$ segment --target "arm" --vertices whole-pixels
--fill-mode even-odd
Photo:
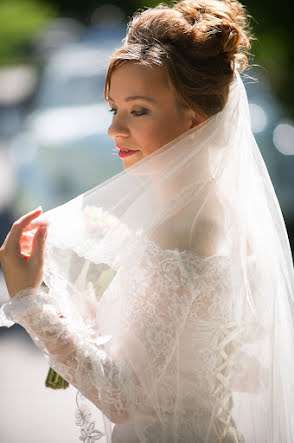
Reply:
[[[99,345],[93,333],[85,328],[74,329],[69,318],[63,315],[57,299],[53,296],[41,290],[37,291],[30,288],[20,292],[1,308],[2,315],[14,322],[21,324],[29,334],[38,348],[44,353],[51,367],[75,387],[92,402],[115,423],[121,423],[126,420],[125,407],[122,397],[122,393],[116,392],[107,381],[114,383],[117,377],[126,377],[127,381],[131,381],[127,374],[123,374],[121,368],[115,368],[115,362],[104,349],[103,342]],[[105,376],[107,371],[112,373],[112,379],[107,380]],[[97,387],[101,388],[98,393]]]
[[[196,294],[191,285],[191,272],[197,275],[196,263],[191,254],[183,259],[182,254],[175,251],[159,251],[153,252],[133,270],[131,279],[128,272],[119,272],[104,295],[104,303],[98,304],[98,326],[102,333],[81,327],[75,328],[68,317],[60,317],[61,312],[57,297],[50,293],[46,294],[41,291],[30,295],[29,291],[20,292],[4,308],[7,317],[25,327],[37,346],[49,357],[50,364],[57,372],[78,389],[104,413],[112,421],[116,423],[132,420],[132,414],[145,407],[153,393],[171,358],[191,307],[192,302]],[[111,340],[103,342],[103,335],[109,335]],[[156,412],[148,410],[151,415]],[[110,321],[117,318],[118,322]]]
[[[156,417],[160,419],[162,413],[172,405],[173,399],[158,399],[158,386],[177,347],[188,316],[193,304],[194,316],[209,318],[220,311],[219,301],[213,298],[220,296],[219,285],[225,290],[224,275],[228,269],[222,269],[222,258],[212,258],[212,262],[204,260],[191,251],[163,250],[153,242],[146,241],[143,257],[132,267],[120,268],[97,306],[96,324],[88,323],[87,308],[83,310],[85,297],[83,290],[75,287],[82,297],[72,311],[72,295],[57,286],[46,295],[40,288],[39,278],[42,273],[44,242],[39,234],[34,237],[31,258],[24,262],[18,251],[21,234],[26,226],[37,216],[34,212],[21,218],[13,227],[0,251],[1,264],[12,301],[3,307],[4,317],[24,326],[36,344],[49,358],[50,364],[58,373],[75,386],[112,421],[118,423]],[[217,305],[217,309],[209,309],[210,304]],[[31,287],[33,292],[21,290]]]
[[[83,352],[85,365],[87,364],[88,352],[86,345],[92,346],[87,333],[88,321],[85,322],[85,327],[78,332],[69,326],[74,323],[61,316],[58,304],[60,300],[59,293],[52,297],[45,294],[40,287],[43,276],[44,257],[47,222],[38,220],[43,209],[37,208],[16,221],[13,225],[0,249],[0,260],[8,291],[12,300],[1,307],[0,312],[0,326],[11,326],[15,321],[24,326],[32,337],[37,346],[49,357],[52,366],[62,375],[76,386],[80,386],[78,378],[74,378],[80,368],[78,360]],[[87,397],[91,400],[97,402],[97,406],[100,406],[100,395],[95,394],[95,390],[87,392],[88,386],[84,383]],[[90,306],[81,306],[83,312],[78,312],[76,317],[87,316]],[[81,392],[84,392],[83,380],[81,380]],[[112,404],[108,413],[112,419]],[[30,251],[30,256],[22,254],[26,251]],[[29,237],[26,232],[30,232]],[[34,229],[35,233],[31,235]]]

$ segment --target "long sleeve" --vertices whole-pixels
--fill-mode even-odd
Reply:
[[[78,329],[63,313],[57,298],[41,290],[37,292],[29,288],[20,292],[1,308],[7,319],[23,326],[31,337],[36,345],[45,355],[51,367],[76,388],[107,415],[110,420],[116,417],[123,417],[127,406],[122,389],[125,383],[132,383],[132,374],[128,374],[128,367],[122,367],[122,362],[117,366],[115,359],[103,349],[104,337],[99,336],[97,332],[81,325]]]
[[[7,318],[22,325],[30,335],[38,347],[48,356],[50,365],[62,376],[98,407],[112,422],[132,421],[132,414],[139,414],[153,416],[155,412],[153,408],[156,388],[174,352],[193,303],[195,307],[195,315],[207,316],[207,301],[210,296],[209,279],[215,284],[216,270],[221,268],[217,263],[212,266],[210,277],[204,278],[209,263],[199,259],[191,252],[165,251],[155,248],[142,261],[132,268],[132,273],[121,268],[97,305],[96,316],[96,327],[89,327],[86,322],[77,325],[63,312],[57,296],[50,290],[48,294],[41,290],[34,294],[29,289],[21,292],[2,308]]]

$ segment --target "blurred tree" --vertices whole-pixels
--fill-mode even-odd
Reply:
[[[23,62],[29,57],[28,51],[31,41],[44,26],[45,24],[55,16],[55,10],[53,6],[41,1],[33,0],[1,0],[0,5],[0,64],[4,65]]]
[[[294,76],[294,60],[293,29],[294,3],[290,0],[285,0],[280,4],[276,2],[265,0],[240,0],[252,17],[251,23],[253,32],[256,38],[252,46],[252,53],[255,57],[255,62],[259,64],[265,72],[276,95],[294,118],[294,89],[292,86],[292,80]],[[123,2],[119,0],[82,0],[50,0],[58,9],[59,14],[63,15],[65,14],[82,20],[85,24],[89,24],[91,19],[91,11],[105,3],[120,6],[126,12],[126,17],[130,17],[137,9],[154,6],[160,2],[160,0],[124,0]],[[177,0],[162,0],[167,4],[173,4]]]
[[[69,17],[77,19],[86,25],[91,24],[93,13],[97,8],[105,4],[118,6],[123,9],[126,15],[126,22],[136,10],[154,6],[160,2],[160,0],[56,0],[28,0],[0,0],[0,64],[12,62],[23,56],[23,51],[30,39],[47,20],[55,14],[60,17]],[[294,3],[290,0],[284,0],[281,4],[264,0],[240,0],[252,17],[251,26],[256,39],[253,43],[252,52],[255,57],[254,62],[258,63],[265,72],[276,95],[294,118],[294,90],[292,86],[292,80],[294,76],[294,56],[293,31]],[[166,4],[173,4],[177,0],[166,0]]]
[[[294,67],[294,47],[293,43],[294,37],[293,27],[294,7],[294,3],[289,0],[284,0],[281,4],[264,0],[244,0],[248,11],[253,18],[252,25],[256,39],[253,43],[251,52],[255,55],[256,61],[265,71],[276,96],[294,119],[294,91],[293,87]]]

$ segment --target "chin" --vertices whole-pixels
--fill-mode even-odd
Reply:
[[[143,156],[142,155],[138,156],[139,155],[135,154],[133,156],[123,159],[122,158],[123,164],[124,169],[126,169],[133,165],[142,159]]]

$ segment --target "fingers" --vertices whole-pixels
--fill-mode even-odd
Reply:
[[[34,232],[26,233],[23,232],[23,233],[20,240],[20,245],[21,253],[24,254],[30,254],[32,249],[32,244],[34,236]]]
[[[42,212],[42,208],[40,207],[26,214],[17,220],[13,225],[5,241],[5,245],[9,244],[9,249],[11,248],[16,251],[20,252],[20,239],[24,228],[31,223],[31,221],[38,217]]]
[[[32,245],[32,249],[30,257],[30,260],[33,261],[40,263],[43,263],[44,260],[45,242],[47,234],[47,227],[45,226],[40,226],[34,237]]]
[[[22,228],[22,229],[30,223],[37,217],[42,213],[42,208],[40,207],[37,208],[29,212],[18,219],[14,224],[20,225]]]
[[[30,231],[37,230],[37,228],[41,225],[47,225],[48,221],[44,219],[40,220],[41,219],[37,219],[36,221],[34,220],[27,225],[23,230],[23,236],[24,234]],[[33,234],[29,234],[27,235],[31,235]]]

